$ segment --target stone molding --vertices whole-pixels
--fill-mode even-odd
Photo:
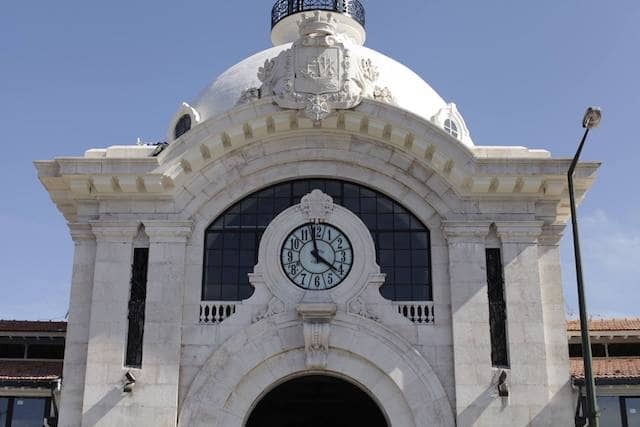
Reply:
[[[90,241],[92,242],[96,240],[96,237],[93,231],[91,224],[87,223],[68,223],[70,234],[72,239],[76,245],[81,243]]]
[[[389,419],[399,426],[416,427],[428,425],[436,427],[449,427],[455,425],[453,411],[442,384],[429,363],[408,341],[377,323],[359,317],[337,313],[332,323],[326,369],[322,370],[307,369],[304,344],[291,331],[299,331],[300,322],[283,315],[276,316],[267,328],[262,322],[252,324],[227,341],[209,357],[191,384],[181,407],[178,427],[242,427],[251,410],[264,393],[282,382],[297,376],[319,373],[323,375],[335,375],[358,384],[376,400]],[[353,330],[360,331],[355,337]]]
[[[492,222],[488,221],[443,221],[442,226],[442,230],[445,237],[450,244],[455,243],[485,243],[485,238],[489,233]]]
[[[102,241],[116,243],[128,243],[132,242],[139,232],[140,223],[124,222],[95,221],[90,223],[91,225],[92,231],[95,236],[97,241]]]
[[[184,243],[191,237],[193,225],[191,221],[144,221],[145,232],[149,237],[150,243]]]
[[[542,228],[544,224],[542,221],[499,221],[495,223],[498,236],[503,244],[508,243],[519,243],[534,244],[538,242],[538,239],[542,232]]]
[[[538,239],[539,245],[550,246],[559,246],[561,240],[564,234],[565,226],[563,225],[546,225],[542,227],[542,231]]]
[[[188,138],[181,138],[171,145],[157,158],[134,159],[96,158],[62,158],[50,161],[35,162],[41,181],[50,192],[56,204],[70,222],[74,222],[80,201],[91,199],[151,199],[172,198],[207,165],[240,146],[267,138],[305,131],[307,135],[319,134],[326,136],[327,129],[347,135],[365,136],[403,150],[416,161],[438,174],[452,186],[457,194],[479,198],[511,198],[557,201],[562,205],[568,205],[565,174],[569,161],[554,159],[537,151],[518,147],[466,147],[448,137],[433,123],[401,113],[396,107],[366,100],[355,110],[345,110],[324,120],[319,128],[310,119],[300,118],[263,100],[248,106],[238,107],[223,117],[212,118],[193,129]],[[576,181],[579,201],[595,179],[598,163],[582,163],[578,167]],[[557,215],[560,222],[568,220],[568,212],[561,210]],[[529,166],[530,173],[522,173],[524,166]],[[122,175],[123,168],[131,172]],[[86,173],[77,174],[79,168]]]

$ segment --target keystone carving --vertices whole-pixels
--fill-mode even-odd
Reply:
[[[352,301],[349,305],[349,312],[371,320],[378,321],[380,320],[380,317],[376,311],[366,304],[362,298],[358,297]]]
[[[297,310],[303,321],[303,332],[305,344],[306,360],[306,367],[309,369],[325,369],[327,365],[327,361],[329,349],[329,338],[331,327],[331,321],[336,314],[337,306],[329,303],[298,304]]]

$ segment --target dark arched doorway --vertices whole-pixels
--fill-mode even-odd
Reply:
[[[366,393],[356,386],[343,380],[326,376],[306,376],[288,381],[276,387],[260,400],[248,419],[246,427],[268,427],[272,426],[285,427],[351,427],[356,426],[379,427],[389,427],[379,407]]]

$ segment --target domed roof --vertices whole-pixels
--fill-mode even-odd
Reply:
[[[379,73],[377,82],[380,86],[389,88],[397,106],[426,119],[429,120],[446,106],[446,102],[419,76],[407,67],[400,63],[376,51],[362,46],[352,45],[348,47],[358,56],[371,59],[372,63],[377,66]],[[191,105],[200,115],[202,121],[223,113],[234,107],[245,90],[255,87],[260,87],[261,83],[258,77],[258,69],[264,65],[265,61],[276,57],[283,51],[290,48],[292,44],[284,44],[260,52],[231,67],[210,84],[197,98]]]
[[[321,120],[329,115],[333,110],[354,108],[365,98],[386,102],[431,122],[468,146],[474,146],[467,128],[454,103],[447,103],[429,84],[406,66],[376,51],[363,46],[364,36],[363,27],[353,19],[337,14],[322,15],[317,11],[311,16],[302,14],[302,20],[296,15],[287,17],[276,25],[273,31],[279,44],[256,54],[231,67],[204,89],[191,105],[185,103],[174,120],[173,127],[182,114],[188,114],[199,123],[228,112],[238,105],[259,98],[273,96],[276,103],[285,109],[303,109],[312,120]]]

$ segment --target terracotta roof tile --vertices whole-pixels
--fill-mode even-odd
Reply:
[[[640,331],[640,318],[630,318],[628,319],[590,319],[589,326],[590,331]],[[567,331],[580,331],[580,324],[579,320],[569,320],[567,323]]]
[[[609,358],[605,359],[593,359],[593,371],[595,379],[640,379],[640,358]],[[584,379],[583,359],[578,358],[570,360],[572,376],[577,379]]]
[[[32,361],[28,360],[8,361],[3,361],[0,361],[0,381],[49,381],[57,379],[61,377],[62,373],[63,361]]]
[[[0,333],[5,332],[44,332],[48,333],[55,332],[66,332],[67,322],[39,321],[29,321],[7,320],[0,320]]]

